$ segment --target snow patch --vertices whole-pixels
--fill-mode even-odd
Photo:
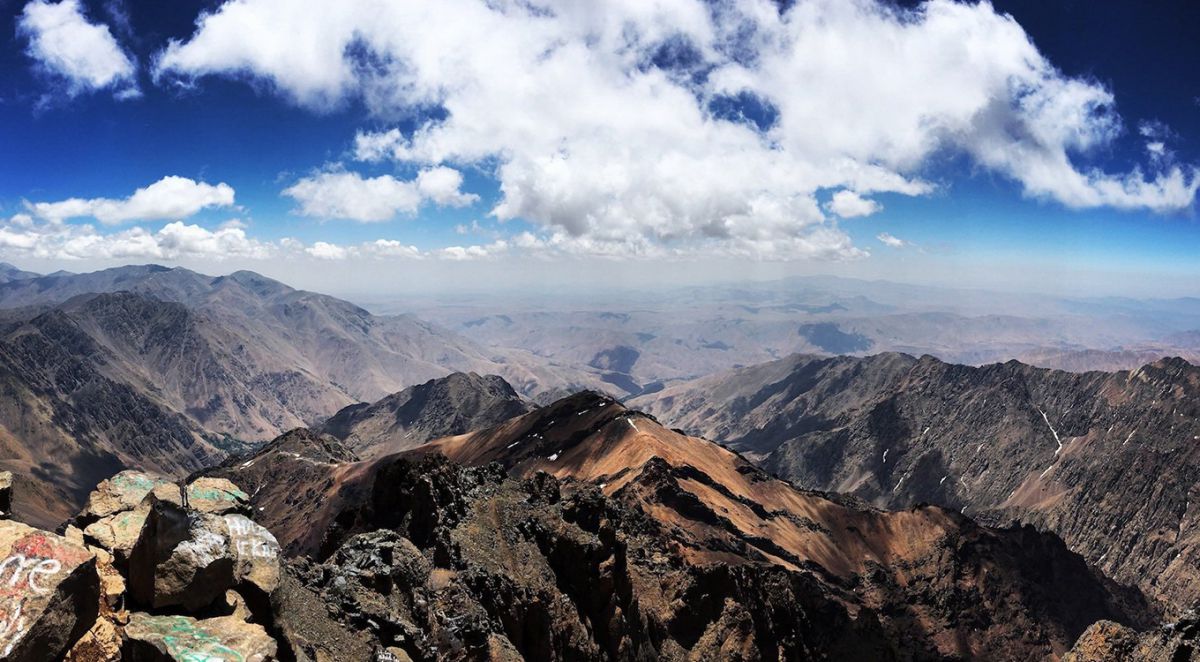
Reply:
[[[1056,456],[1063,450],[1063,445],[1057,432],[1050,423],[1047,416],[1044,411],[1039,408],[1037,409],[1043,418],[1047,426],[1050,430],[1057,444],[1057,448],[1054,454]]]

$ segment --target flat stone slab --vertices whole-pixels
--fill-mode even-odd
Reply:
[[[131,615],[129,624],[125,628],[126,643],[123,650],[126,659],[135,662],[157,662],[161,661],[190,662],[267,662],[276,659],[277,644],[260,625],[246,623],[235,617],[230,616],[200,620],[181,615],[153,615],[139,612]]]

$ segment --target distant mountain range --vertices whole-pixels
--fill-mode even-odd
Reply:
[[[0,439],[7,446],[0,467],[17,470],[43,490],[54,493],[52,512],[29,514],[39,524],[68,514],[96,481],[125,466],[139,466],[170,474],[193,471],[248,443],[268,440],[291,428],[317,424],[346,406],[370,401],[457,370],[501,374],[530,396],[545,390],[604,386],[598,371],[565,367],[523,352],[486,349],[451,332],[409,316],[377,316],[334,297],[296,290],[248,271],[214,278],[183,269],[149,265],[124,267],[85,274],[37,275],[7,267],[0,278],[0,374],[7,384],[0,406],[11,414],[0,419]]]
[[[1133,584],[1182,608],[1200,598],[1200,541],[1195,526],[1200,516],[1200,369],[1180,359],[1163,359],[1133,371],[1073,373],[1035,368],[1015,362],[975,367],[947,364],[930,357],[884,354],[863,358],[798,356],[697,379],[632,402],[671,424],[744,452],[764,468],[805,488],[851,493],[881,508],[907,508],[920,503],[938,504],[991,523],[1025,522],[1058,533],[1070,546],[1118,580]]]

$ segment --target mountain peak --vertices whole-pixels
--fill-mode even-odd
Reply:
[[[414,447],[432,439],[465,433],[471,430],[486,428],[528,411],[530,407],[502,377],[471,372],[456,372],[402,390],[387,396],[372,404],[355,404],[340,410],[319,427],[320,431],[343,441],[363,457],[376,457]]]

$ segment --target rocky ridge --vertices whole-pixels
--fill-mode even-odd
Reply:
[[[1200,472],[1200,369],[1180,359],[1162,359],[1131,372],[1076,374],[1035,368],[1015,362],[976,367],[947,364],[929,357],[883,354],[865,358],[796,356],[781,361],[736,370],[667,389],[636,404],[693,433],[713,438],[754,458],[759,465],[803,487],[854,494],[881,508],[906,508],[919,503],[935,503],[992,524],[1025,523],[1059,534],[1071,548],[1121,582],[1134,583],[1182,611],[1200,598],[1200,541],[1193,525],[1200,515],[1200,499],[1195,492]]]
[[[956,656],[1014,659],[1062,655],[1086,627],[1105,617],[1141,627],[1154,618],[1154,608],[1088,567],[1056,538],[1028,527],[1005,530],[985,528],[954,512],[930,506],[885,513],[852,498],[795,490],[720,446],[665,429],[652,419],[599,394],[582,393],[484,430],[445,439],[399,454],[356,463],[334,460],[327,437],[293,431],[281,445],[311,448],[229,462],[213,474],[249,485],[267,471],[291,487],[287,492],[249,489],[256,514],[297,559],[299,603],[335,602],[338,622],[353,632],[365,627],[377,645],[400,648],[414,659],[432,659],[460,649],[501,657],[512,651],[533,659],[725,658],[919,659]],[[384,534],[397,533],[420,552],[424,565],[403,542]],[[359,574],[347,570],[362,563],[382,568]],[[409,561],[393,564],[399,549]]]

